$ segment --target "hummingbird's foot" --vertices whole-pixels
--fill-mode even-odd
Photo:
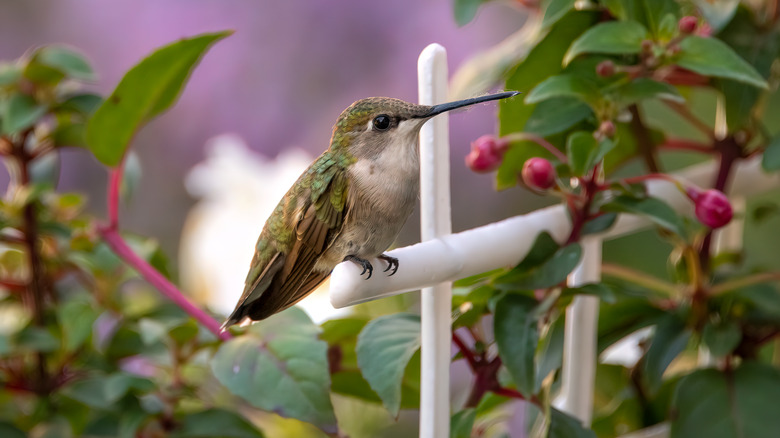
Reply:
[[[385,254],[382,254],[377,257],[387,262],[389,266],[382,272],[386,272],[392,269],[392,272],[388,276],[394,275],[398,271],[399,262],[397,258],[389,256]]]
[[[354,255],[347,255],[343,261],[351,261],[360,265],[363,269],[361,276],[367,272],[368,272],[368,277],[367,275],[366,280],[371,277],[373,271],[373,267],[369,261],[358,257]]]

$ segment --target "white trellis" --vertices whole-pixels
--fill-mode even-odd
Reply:
[[[330,296],[332,305],[337,308],[411,291],[422,289],[422,359],[420,421],[420,438],[449,438],[449,375],[451,336],[451,281],[501,267],[515,266],[525,256],[540,232],[547,231],[558,241],[565,239],[571,229],[569,219],[562,204],[451,235],[449,193],[449,147],[447,114],[436,117],[422,128],[420,137],[421,175],[421,243],[389,252],[398,259],[401,267],[393,277],[378,275],[366,280],[355,263],[342,263],[331,273]],[[580,419],[586,426],[591,422],[596,359],[596,332],[598,312],[598,298],[581,296],[567,309],[563,360],[561,393],[554,402],[556,406]],[[583,259],[567,281],[572,285],[598,281],[600,274],[602,241],[633,233],[649,226],[649,222],[637,216],[621,215],[609,231],[583,240]],[[426,104],[442,103],[447,97],[446,52],[442,46],[434,43],[421,52],[418,65],[420,102]],[[746,196],[780,186],[780,174],[768,175],[762,171],[759,157],[740,162],[734,169],[731,191],[733,195]],[[649,194],[665,201],[676,211],[691,215],[692,205],[670,182],[654,180],[647,183]],[[691,167],[676,176],[705,187],[713,181],[717,170],[712,162]],[[730,226],[729,236],[738,236],[728,241],[740,241],[741,221]]]

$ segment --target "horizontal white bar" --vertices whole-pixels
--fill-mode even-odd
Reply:
[[[330,282],[330,297],[333,307],[339,308],[415,290],[447,281],[452,281],[501,267],[515,266],[526,255],[537,235],[546,230],[558,241],[565,240],[570,229],[569,219],[562,205],[557,205],[480,227],[391,251],[387,254],[399,259],[399,269],[394,276],[376,275],[367,280],[359,275],[362,268],[350,262],[341,263],[333,271]],[[735,166],[731,186],[731,193],[747,196],[780,186],[780,174],[764,174],[759,157],[743,161]],[[692,205],[673,184],[660,180],[652,180],[647,183],[649,193],[665,201],[678,212],[690,215],[693,210]],[[716,163],[711,162],[690,167],[675,176],[700,186],[710,186],[717,171]],[[600,237],[610,239],[637,231],[649,225],[647,221],[635,215],[621,214],[614,226]],[[374,259],[376,265],[383,263]]]

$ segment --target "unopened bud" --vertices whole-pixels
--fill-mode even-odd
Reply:
[[[551,163],[546,159],[538,157],[534,157],[527,160],[524,164],[521,174],[524,183],[530,187],[539,190],[545,190],[549,189],[555,185],[555,171]]]
[[[604,136],[608,138],[612,138],[615,134],[616,128],[614,124],[611,120],[605,120],[600,124],[599,128],[599,132]]]
[[[599,63],[596,67],[596,72],[599,76],[604,77],[609,77],[615,74],[615,67],[614,63],[610,60],[606,60]]]
[[[680,19],[678,23],[678,27],[679,31],[683,34],[691,34],[695,32],[698,24],[698,19],[693,16],[685,16]]]
[[[486,173],[496,170],[500,165],[509,143],[507,140],[497,138],[491,135],[484,135],[471,143],[471,151],[465,158],[466,165],[473,171],[481,173]]]
[[[726,195],[718,190],[712,189],[701,191],[695,188],[689,188],[686,192],[695,205],[695,213],[698,220],[703,224],[713,229],[719,228],[724,226],[730,222],[733,216],[733,209]]]

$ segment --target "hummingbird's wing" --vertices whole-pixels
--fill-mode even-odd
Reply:
[[[323,165],[312,170],[310,182],[296,185],[300,191],[295,198],[305,200],[299,204],[293,219],[294,239],[288,252],[272,250],[273,246],[265,244],[261,249],[260,241],[266,243],[271,234],[268,230],[270,219],[260,238],[246,281],[245,290],[233,313],[224,324],[223,328],[241,321],[246,317],[255,320],[261,320],[293,305],[309,294],[329,276],[330,272],[315,271],[313,267],[341,230],[347,210],[347,192],[348,182],[345,169],[332,161],[325,160]]]

